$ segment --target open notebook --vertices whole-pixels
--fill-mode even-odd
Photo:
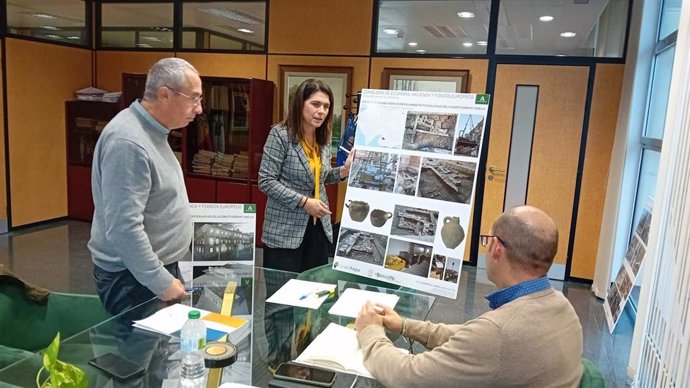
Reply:
[[[372,377],[368,370],[364,367],[363,356],[356,337],[356,331],[333,323],[330,323],[323,332],[319,334],[305,350],[297,357],[296,362],[316,366],[347,373],[351,373],[361,375],[367,377]]]

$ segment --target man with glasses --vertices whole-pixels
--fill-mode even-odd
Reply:
[[[528,205],[507,210],[496,220],[488,235],[482,235],[480,241],[486,248],[486,269],[488,277],[499,289],[486,297],[492,310],[463,324],[439,324],[402,318],[391,308],[369,303],[363,307],[356,322],[358,339],[364,355],[364,365],[384,386],[407,387],[425,386],[442,387],[578,387],[581,377],[582,329],[578,318],[572,306],[563,294],[552,288],[546,275],[553,261],[558,245],[558,232],[554,221],[543,211]],[[384,332],[384,327],[391,331],[420,342],[430,350],[416,355],[404,354],[394,347]]]
[[[101,134],[94,151],[92,170],[92,193],[95,207],[90,240],[88,244],[94,266],[94,275],[99,296],[107,311],[116,314],[156,296],[163,301],[179,300],[185,296],[185,289],[179,278],[178,260],[189,259],[193,231],[188,199],[185,188],[181,167],[167,141],[170,130],[186,127],[201,112],[202,86],[198,72],[190,63],[178,58],[165,58],[154,64],[148,72],[143,99],[135,101],[109,122]]]

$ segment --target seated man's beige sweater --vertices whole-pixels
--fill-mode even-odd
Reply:
[[[387,387],[427,387],[431,388],[450,387],[578,387],[581,378],[582,332],[579,320],[572,306],[562,293],[549,289],[522,297],[460,325],[435,324],[428,322],[408,320],[406,336],[427,346],[428,351],[415,355],[401,353],[386,337],[383,326],[371,325],[357,334],[364,355],[364,364],[373,376]]]

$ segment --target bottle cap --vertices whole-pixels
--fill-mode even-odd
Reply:
[[[189,311],[188,316],[189,319],[199,319],[200,317],[200,312],[196,310],[191,310],[193,311]]]

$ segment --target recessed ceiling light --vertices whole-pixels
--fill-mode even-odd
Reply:
[[[238,28],[238,31],[241,32],[249,34],[253,34],[254,32],[254,31],[249,29],[243,28]]]
[[[418,53],[423,54],[427,52],[427,50],[423,49],[416,49],[418,50],[414,50]]]
[[[38,18],[49,19],[57,19],[57,16],[52,15],[43,13],[32,13],[31,15]]]
[[[488,42],[486,41],[477,41],[477,45],[482,46],[487,46],[488,44]]]
[[[465,47],[472,47],[473,45],[473,43],[469,42],[464,42],[463,45]]]
[[[44,25],[45,26],[40,26],[40,28],[48,30],[54,30],[52,31],[59,30],[61,29],[59,28],[54,26]]]
[[[263,21],[250,15],[236,10],[224,8],[197,8],[197,11],[215,16],[220,17],[226,18],[243,24],[252,25],[258,25],[263,23]]]
[[[568,55],[564,54],[558,54],[555,56],[560,57],[565,57]]]
[[[414,47],[418,46],[418,43],[416,42],[409,42],[408,45],[412,47]]]
[[[397,35],[398,33],[398,29],[392,28],[386,28],[382,31],[386,34],[391,35]]]
[[[545,15],[540,17],[539,16],[539,20],[543,22],[549,22],[553,20],[554,18],[553,16]]]
[[[560,37],[571,38],[576,36],[576,33],[574,32],[564,32],[560,33]]]
[[[142,41],[143,40],[155,42],[159,42],[163,41],[158,37],[152,36],[141,36]]]
[[[462,11],[464,12],[459,12],[457,13],[459,17],[464,18],[471,18],[475,17],[475,14],[472,12]]]

